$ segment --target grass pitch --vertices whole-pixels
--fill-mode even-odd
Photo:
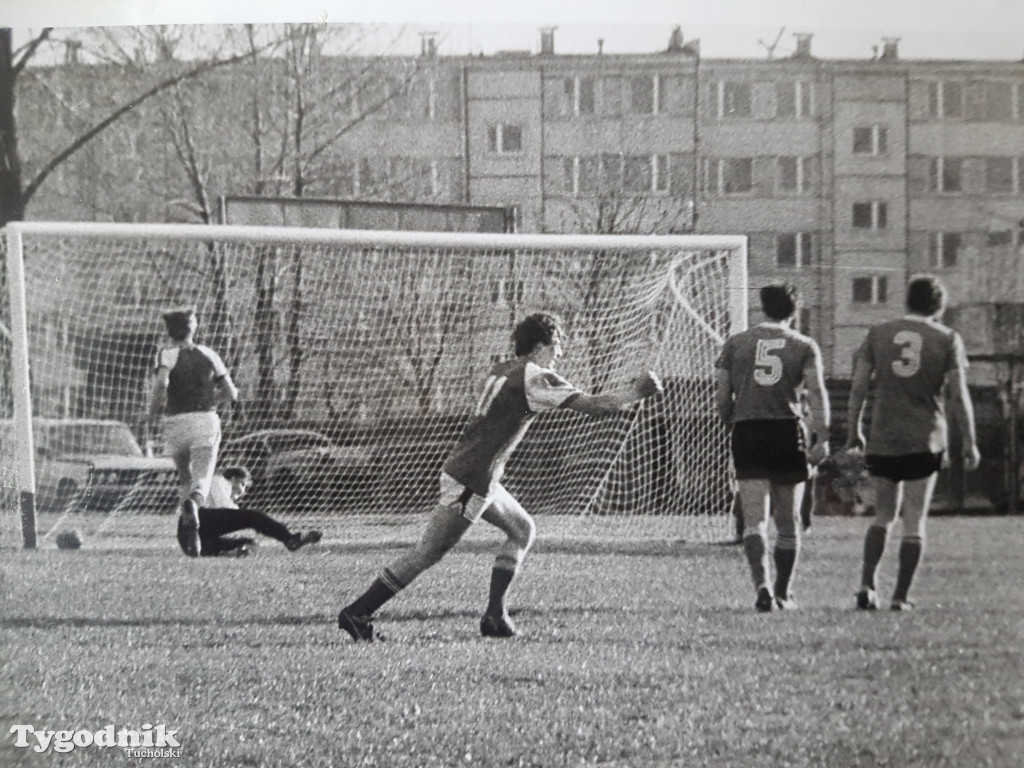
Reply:
[[[486,640],[477,633],[497,531],[484,527],[380,612],[378,626],[390,642],[357,645],[335,627],[336,612],[395,554],[395,549],[334,541],[293,554],[269,541],[250,559],[187,560],[169,537],[155,546],[105,546],[2,553],[0,766],[155,765],[159,759],[130,757],[119,749],[88,746],[63,754],[15,747],[11,725],[79,731],[164,724],[182,744],[177,766],[615,766],[1014,767],[1024,764],[1024,597],[1024,518],[937,518],[930,521],[928,547],[913,594],[919,610],[906,613],[853,611],[865,519],[818,518],[806,536],[798,577],[799,612],[756,615],[745,562],[739,547],[681,544],[656,551],[578,553],[544,546],[544,530],[511,596],[522,635],[511,640]],[[892,542],[883,562],[882,594],[891,590],[896,548]]]

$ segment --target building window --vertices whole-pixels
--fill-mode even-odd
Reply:
[[[500,154],[507,154],[518,153],[522,151],[522,130],[520,126],[507,124],[497,124],[488,128],[489,151]]]
[[[567,77],[564,82],[565,86],[565,92],[571,113],[575,115],[595,114],[595,82],[593,77]]]
[[[638,75],[631,78],[630,83],[630,100],[632,112],[640,114],[659,114],[664,112],[664,89],[659,75]]]
[[[751,87],[750,83],[722,81],[718,85],[718,117],[750,117],[752,113],[752,100]]]
[[[796,329],[799,333],[810,334],[811,330],[811,309],[806,307],[801,307],[798,311]]]
[[[797,233],[787,233],[776,235],[776,256],[777,266],[788,268],[798,268],[810,265],[813,240],[811,232],[801,232]]]
[[[1010,157],[987,157],[986,162],[986,192],[1000,194],[1014,194],[1019,193],[1024,189],[1021,178],[1024,166],[1020,158]]]
[[[778,174],[777,179],[777,185],[780,192],[792,194],[804,194],[814,190],[814,182],[811,170],[813,158],[784,156],[777,159]]]
[[[962,118],[964,115],[964,91],[962,83],[954,81],[936,81],[929,83],[929,114],[932,119]]]
[[[962,192],[962,171],[963,159],[958,157],[935,157],[930,159],[929,178],[929,190],[935,192]]]
[[[598,195],[619,192],[636,195],[669,192],[671,184],[671,169],[669,155],[665,154],[650,155],[567,157],[562,160],[566,192],[575,195]]]
[[[984,86],[984,102],[985,112],[983,118],[988,121],[1011,121],[1014,116],[1014,86],[1009,82],[991,81],[979,85]]]
[[[886,127],[877,125],[858,127],[853,128],[853,153],[858,154],[867,154],[875,156],[887,154],[888,150],[888,131]]]
[[[855,202],[852,207],[852,224],[853,228],[878,230],[887,227],[887,206],[885,202],[877,201],[869,202]]]
[[[813,113],[813,88],[810,82],[798,80],[796,81],[776,82],[776,113],[778,117],[801,118],[811,117]]]
[[[857,277],[852,279],[852,302],[860,304],[884,304],[887,300],[887,278],[883,276],[874,276],[872,277]]]
[[[988,231],[985,244],[989,247],[1001,247],[1013,244],[1013,232],[1008,229],[1004,230]]]
[[[653,175],[651,156],[623,156],[623,191],[629,194],[643,194],[652,191]]]
[[[962,241],[961,233],[945,232],[935,232],[930,235],[929,252],[929,264],[931,268],[951,268],[957,266],[958,255]]]
[[[751,192],[753,188],[753,158],[724,158],[720,159],[709,160],[706,166],[707,172],[707,185],[710,192],[720,194],[742,194]]]

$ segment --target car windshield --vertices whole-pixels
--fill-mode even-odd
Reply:
[[[93,454],[101,454],[131,456],[142,456],[143,452],[126,424],[67,423],[63,424],[44,425],[36,434],[37,446],[55,454],[72,455]]]

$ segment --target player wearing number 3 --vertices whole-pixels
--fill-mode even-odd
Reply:
[[[849,406],[850,425],[849,446],[864,449],[865,442],[861,419],[870,384],[874,380],[875,394],[865,458],[870,477],[866,504],[874,509],[874,518],[864,540],[861,588],[857,594],[857,607],[865,611],[878,608],[874,579],[896,512],[901,511],[903,535],[899,551],[898,575],[891,605],[892,610],[909,609],[908,592],[924,549],[926,515],[947,444],[944,391],[948,396],[962,436],[965,468],[972,471],[979,462],[972,405],[966,382],[967,359],[960,335],[939,321],[945,306],[946,290],[934,276],[920,276],[909,283],[906,296],[907,316],[874,326],[855,355]]]
[[[481,519],[501,529],[506,537],[493,564],[488,604],[479,628],[484,637],[509,637],[517,633],[506,609],[506,594],[535,538],[535,521],[500,483],[505,463],[536,416],[543,412],[566,408],[593,415],[610,413],[662,391],[654,374],[645,374],[621,391],[597,395],[586,395],[552,370],[561,353],[562,332],[557,318],[540,312],[526,318],[515,327],[513,338],[516,358],[493,366],[472,419],[448,456],[440,480],[440,499],[418,544],[382,570],[364,594],[340,611],[337,625],[358,641],[373,640],[372,614],[441,558],[457,543],[473,523]]]
[[[716,366],[716,404],[721,418],[732,425],[731,448],[744,518],[743,546],[757,595],[754,607],[760,612],[797,607],[790,588],[800,548],[799,512],[809,471],[808,462],[819,463],[828,453],[830,411],[820,351],[814,340],[790,328],[797,307],[795,289],[785,285],[769,285],[760,290],[761,306],[768,320],[726,339]],[[774,585],[769,583],[768,540],[769,510],[774,517],[777,534],[773,554],[775,569]],[[804,394],[808,403],[810,427],[816,439],[808,450],[807,427],[803,419]]]

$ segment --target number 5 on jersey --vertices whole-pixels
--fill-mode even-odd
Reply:
[[[783,370],[783,364],[781,359],[775,352],[784,348],[787,340],[780,338],[773,339],[761,339],[757,341],[755,362],[754,377],[755,382],[762,386],[771,386],[781,381]]]

